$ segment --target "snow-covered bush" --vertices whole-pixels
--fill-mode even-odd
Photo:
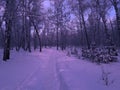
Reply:
[[[116,48],[113,44],[113,46],[105,46],[100,48],[99,46],[99,48],[95,46],[97,45],[93,44],[92,44],[90,48],[91,49],[83,48],[82,49],[75,47],[69,47],[67,50],[67,56],[69,56],[73,55],[79,58],[80,59],[82,57],[87,58],[87,60],[90,60],[92,62],[96,62],[98,64],[103,63],[116,62],[117,60],[118,53]]]
[[[86,48],[82,48],[82,57],[88,58],[90,61],[98,63],[103,63],[116,62],[117,60],[117,56],[118,54],[115,46],[106,46],[103,48],[98,48],[94,46],[90,46],[92,47],[89,49]]]

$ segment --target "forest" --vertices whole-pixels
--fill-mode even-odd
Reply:
[[[0,0],[0,90],[120,90],[120,54],[120,0]]]
[[[40,52],[42,51],[42,47],[57,47],[57,51],[59,48],[62,50],[66,49],[66,47],[83,47],[87,49],[91,49],[91,46],[95,45],[96,47],[115,46],[109,48],[119,48],[120,46],[120,1],[118,0],[50,0],[46,2],[46,0],[11,0],[13,1],[7,0],[1,0],[0,3],[0,9],[1,13],[0,18],[0,48],[4,48],[4,52],[3,59],[5,61],[10,58],[10,50],[15,47],[18,52],[21,48],[27,51],[31,52],[31,46],[35,49],[39,47],[40,48]],[[45,2],[46,4],[47,7],[45,7]]]

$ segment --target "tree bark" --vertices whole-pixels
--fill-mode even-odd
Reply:
[[[5,37],[4,49],[3,58],[4,61],[7,61],[7,59],[10,59],[10,43],[11,37],[11,33],[12,27],[11,29],[12,23],[12,21],[11,20],[7,20],[6,22],[6,26]]]
[[[11,2],[10,0],[6,0],[6,3],[5,16],[6,27],[5,34],[5,38],[4,47],[3,56],[3,60],[6,61],[10,58],[10,45],[11,37],[12,25],[12,21],[14,10],[14,8],[13,8],[15,3],[15,1]],[[12,4],[13,6],[13,7],[11,6]]]

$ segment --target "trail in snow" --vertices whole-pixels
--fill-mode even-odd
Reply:
[[[58,61],[57,60],[61,58],[64,55],[59,53],[60,52],[56,52],[53,50],[48,51],[50,50],[47,51],[47,57],[44,53],[40,55],[42,57],[39,57],[40,63],[38,64],[40,64],[38,68],[33,72],[29,75],[28,76],[16,89],[17,90],[69,90],[65,81],[64,80],[64,79],[61,74],[61,70],[63,69],[60,69],[58,63],[57,65]]]
[[[11,60],[5,63],[0,61],[0,90],[119,90],[120,88],[119,84],[120,82],[119,75],[120,77],[120,72],[117,71],[120,70],[120,63],[116,63],[107,65],[103,65],[107,71],[111,72],[111,76],[109,77],[110,81],[112,80],[116,81],[115,82],[108,86],[105,86],[103,81],[101,79],[101,66],[83,60],[79,60],[73,57],[68,57],[64,52],[53,50],[55,49],[44,49],[42,53],[41,53],[37,51],[30,53],[29,53],[22,51],[18,52],[12,51],[12,55]]]
[[[60,83],[58,78],[59,76],[57,71],[56,70],[56,59],[60,57],[56,56],[53,55],[56,54],[55,52],[50,50],[50,52],[48,49],[47,54],[47,55],[44,53],[40,55],[39,60],[40,60],[39,67],[33,72],[32,73],[32,74],[28,76],[22,84],[18,86],[16,90],[49,90],[47,89],[52,90],[60,90],[59,87]]]

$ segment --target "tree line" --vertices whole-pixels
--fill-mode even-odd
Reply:
[[[85,47],[89,49],[91,48],[91,43],[95,43],[99,48],[100,46],[113,45],[113,44],[120,48],[120,0],[48,0],[48,1],[50,5],[47,9],[44,5],[44,4],[46,0],[0,0],[0,48],[4,48],[3,56],[3,60],[6,61],[10,58],[10,49],[15,48],[18,52],[21,48],[27,51],[31,52],[31,47],[35,47],[33,48],[36,49],[39,47],[41,53],[43,47],[45,47],[50,46],[48,47],[54,46],[58,49],[64,50],[67,46]]]

